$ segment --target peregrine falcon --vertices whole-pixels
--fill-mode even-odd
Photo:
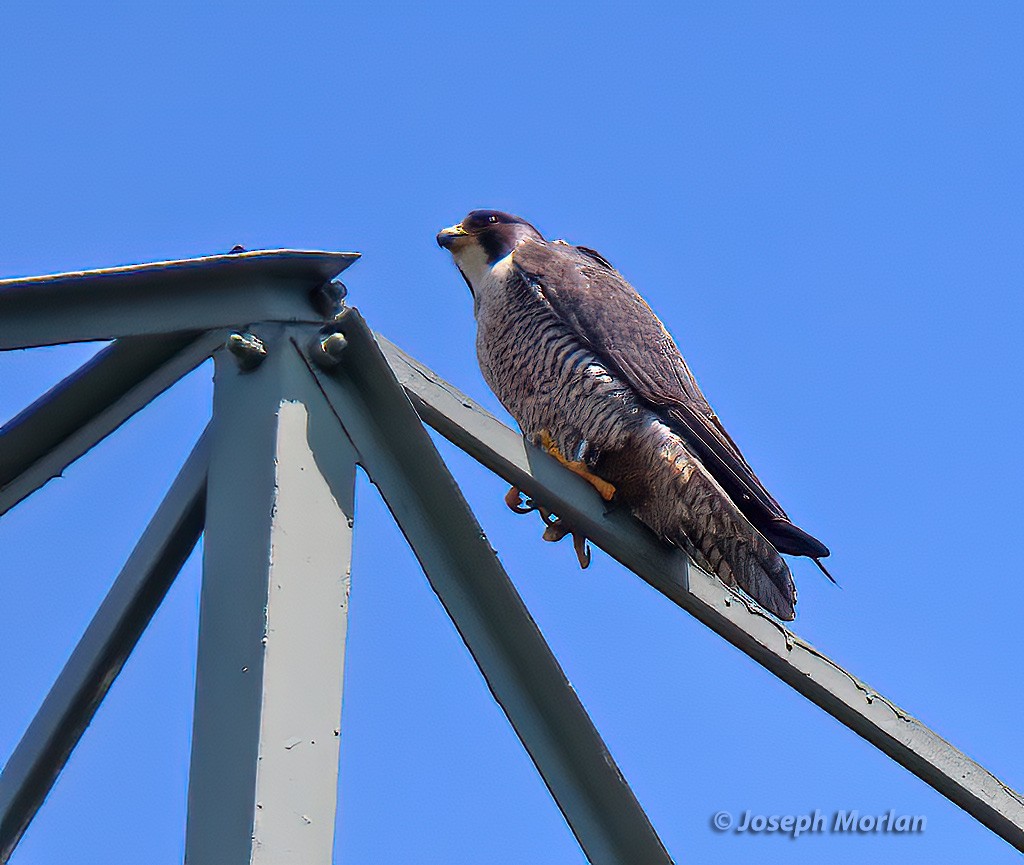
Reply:
[[[533,225],[509,213],[477,209],[437,235],[437,243],[450,251],[472,294],[477,325],[477,354],[484,378],[528,438],[592,484],[604,500],[620,502],[664,540],[685,550],[699,565],[732,586],[738,586],[763,607],[785,621],[795,617],[796,590],[782,553],[810,557],[827,573],[818,560],[829,555],[828,547],[795,525],[755,475],[703,395],[670,334],[640,295],[604,257],[590,248],[545,239]],[[556,540],[572,531],[544,512],[546,540]],[[573,534],[582,567],[590,560],[583,539]],[[514,510],[525,512],[515,487],[505,499]]]

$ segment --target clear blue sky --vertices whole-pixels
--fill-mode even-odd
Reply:
[[[383,7],[379,4],[63,4],[12,2],[0,7],[0,276],[26,275],[228,251],[232,245],[360,250],[365,257],[347,273],[350,297],[373,325],[497,412],[475,365],[470,297],[433,234],[476,206],[519,212],[548,234],[598,248],[640,288],[674,333],[719,414],[769,488],[796,519],[832,547],[836,591],[805,561],[793,562],[801,597],[795,630],[1016,787],[1024,788],[1020,659],[1021,346],[1024,214],[1024,8],[1015,3],[430,4]],[[567,544],[541,544],[539,521],[513,517],[501,503],[504,485],[448,446],[442,446],[487,532],[666,844],[680,862],[1020,861],[1006,844],[601,554],[582,574]],[[337,862],[582,862],[572,837],[371,487],[363,482],[359,499],[343,730]],[[0,523],[0,763],[9,755],[208,416],[209,372],[202,369]],[[195,560],[183,573],[12,860],[17,865],[181,862],[199,578]],[[925,814],[928,828],[920,837],[739,838],[712,833],[708,819],[717,810],[794,814],[817,808]],[[7,418],[88,356],[95,345],[0,355],[0,418]]]

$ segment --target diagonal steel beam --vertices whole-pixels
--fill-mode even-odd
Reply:
[[[538,449],[524,445],[522,436],[505,426],[474,401],[382,337],[377,338],[397,379],[402,383],[424,421],[491,470],[563,518],[641,578],[821,708],[951,800],[1019,850],[1024,851],[1024,797],[910,715],[796,635],[753,604],[692,564],[682,552],[667,547],[623,510],[609,512],[591,487]]]
[[[334,838],[342,689],[354,499],[355,453],[282,327],[270,325],[253,328],[265,346],[266,358],[251,371],[242,371],[228,352],[217,353],[207,506],[185,859],[191,865],[257,865],[284,862],[330,865]]]
[[[162,392],[208,358],[215,348],[223,344],[226,332],[216,331],[204,334],[178,334],[163,336],[129,337],[117,340],[37,400],[0,429],[0,516],[64,470]]]
[[[310,292],[337,276],[359,256],[355,253],[288,250],[263,250],[55,275],[0,280],[0,350],[179,331],[202,331],[225,327],[238,327],[254,321],[322,321],[325,315],[310,302]]]
[[[523,743],[591,863],[626,865],[672,862],[499,561],[359,314],[349,309],[337,325],[348,344],[330,372],[311,367],[359,455],[359,461],[381,493],[420,562],[432,586],[464,640],[492,692]]]
[[[208,447],[205,433],[193,450],[143,534],[30,725],[0,775],[0,862],[6,862],[57,778],[102,701],[196,543],[203,528]]]

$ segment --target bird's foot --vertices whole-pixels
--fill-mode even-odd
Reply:
[[[542,539],[549,542],[558,542],[568,534],[573,536],[573,546],[581,569],[586,569],[591,561],[591,552],[585,536],[572,530],[563,520],[554,516],[551,512],[537,504],[533,499],[527,498],[524,504],[522,500],[523,492],[517,487],[513,486],[506,495],[504,499],[507,506],[514,512],[518,514],[526,514],[536,510],[545,524],[545,528]]]
[[[542,430],[538,438],[541,447],[568,469],[581,477],[592,485],[606,502],[611,501],[617,489],[610,483],[592,473],[589,467],[584,461],[570,460],[563,455],[555,441],[547,430]]]
[[[524,505],[522,499],[523,493],[518,487],[512,486],[504,498],[506,505],[514,512],[518,514],[527,514],[538,508],[532,499],[527,498]]]
[[[573,531],[560,517],[550,521],[546,520],[547,525],[542,536],[543,540],[550,542],[558,542],[567,535],[571,534],[573,541],[573,547],[581,569],[585,569],[591,564],[591,552],[586,537],[580,533]]]

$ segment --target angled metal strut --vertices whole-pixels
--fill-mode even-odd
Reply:
[[[205,433],[187,460],[27,730],[0,775],[0,861],[6,862],[63,768],[73,750],[199,538],[203,527],[209,442]]]
[[[64,470],[162,392],[208,358],[215,349],[223,345],[226,333],[218,331],[202,334],[191,333],[118,339],[0,428],[0,516],[53,478],[59,477]]]
[[[347,342],[341,362],[325,371],[311,369],[360,455],[360,462],[378,488],[493,693],[529,754],[591,863],[647,865],[671,860],[501,564],[359,314],[350,309],[336,326]]]
[[[382,350],[425,422],[491,470],[579,529],[593,542],[679,606],[904,767],[908,769],[1018,849],[1024,851],[1024,797],[908,713],[796,635],[752,602],[695,566],[682,551],[665,546],[640,523],[621,510],[607,512],[593,488],[538,449],[525,445],[521,437],[460,391],[379,335]]]

